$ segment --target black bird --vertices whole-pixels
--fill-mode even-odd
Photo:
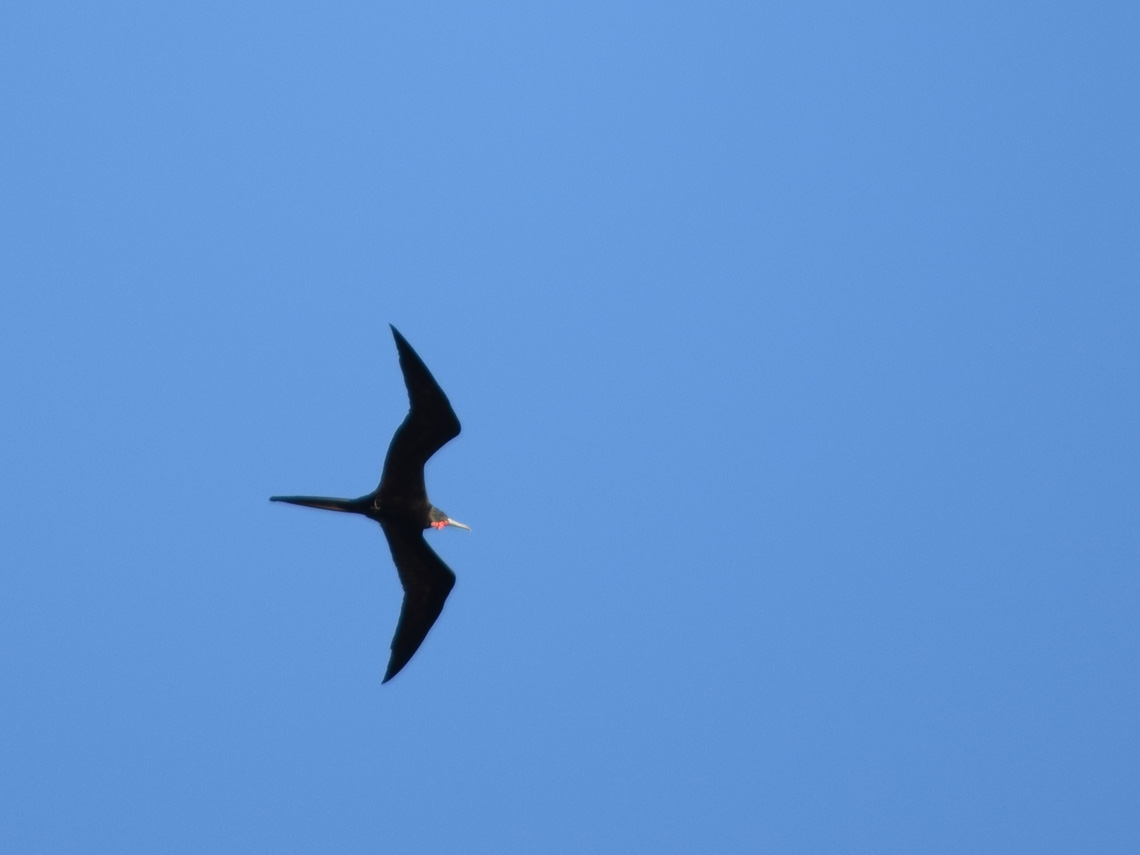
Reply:
[[[392,643],[390,660],[382,682],[387,682],[403,668],[418,649],[438,617],[455,582],[455,575],[424,541],[423,531],[453,526],[470,531],[469,527],[456,521],[430,503],[425,489],[424,468],[428,458],[461,432],[459,422],[447,398],[419,356],[393,325],[392,328],[410,403],[410,411],[393,436],[386,456],[379,486],[371,494],[355,499],[345,499],[301,496],[273,496],[270,500],[324,509],[362,514],[378,522],[384,531],[405,593],[401,613]]]

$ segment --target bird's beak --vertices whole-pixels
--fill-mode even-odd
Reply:
[[[448,517],[445,522],[446,525],[460,528],[469,532],[472,531],[470,527],[464,524],[454,520]]]

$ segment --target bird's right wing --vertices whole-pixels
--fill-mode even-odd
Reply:
[[[422,531],[398,525],[381,523],[383,528],[405,593],[399,621],[392,641],[390,660],[382,682],[386,682],[396,675],[414,655],[439,616],[456,579],[455,575],[425,542]]]
[[[382,497],[386,494],[407,499],[426,499],[423,468],[429,458],[441,447],[460,433],[460,424],[446,396],[422,360],[398,331],[392,327],[401,367],[409,397],[410,408],[408,414],[394,434],[388,450],[378,491]]]

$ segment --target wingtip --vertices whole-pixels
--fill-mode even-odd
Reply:
[[[415,354],[407,340],[394,325],[389,324],[396,346],[398,352],[402,361],[409,352]]]

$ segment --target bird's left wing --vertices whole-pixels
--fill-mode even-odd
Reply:
[[[422,360],[395,327],[391,327],[399,355],[399,362],[409,397],[409,412],[392,437],[386,457],[378,490],[382,497],[389,495],[409,499],[427,499],[424,483],[424,464],[441,447],[460,433],[461,427],[448,399]]]
[[[383,528],[405,593],[400,616],[391,647],[391,657],[382,682],[386,682],[396,675],[414,655],[439,616],[456,579],[455,575],[427,544],[421,531],[398,525],[381,523]]]

